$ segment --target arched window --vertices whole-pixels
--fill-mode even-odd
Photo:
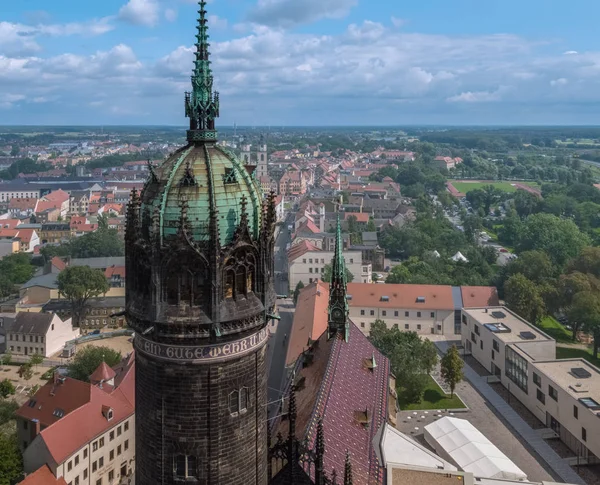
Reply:
[[[179,274],[176,272],[168,274],[166,281],[166,289],[165,287],[166,295],[166,299],[168,304],[179,304]]]
[[[248,406],[249,396],[249,392],[248,388],[244,387],[240,390],[240,400],[239,398],[240,406],[240,411],[243,412],[247,410]]]
[[[240,404],[239,399],[240,394],[238,390],[235,390],[229,394],[229,409],[231,414],[235,414],[239,413],[240,408]]]
[[[225,271],[224,286],[224,298],[233,298],[234,296],[235,273],[233,269],[229,269]]]
[[[173,471],[176,478],[180,479],[195,478],[198,476],[197,469],[197,457],[192,455],[185,455],[181,454],[174,457],[173,464]]]
[[[235,291],[235,297],[237,298],[246,297],[246,267],[239,265],[236,272]]]
[[[202,267],[193,274],[192,289],[194,305],[200,307],[207,308],[210,296],[209,292],[210,288],[208,285],[207,272],[206,268]]]

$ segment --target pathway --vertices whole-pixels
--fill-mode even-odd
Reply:
[[[510,425],[522,438],[547,464],[564,482],[572,484],[582,485],[586,485],[579,475],[540,437],[538,433],[534,430],[514,411],[512,407],[493,390],[487,383],[485,377],[479,376],[469,365],[465,363],[464,368],[464,373],[465,377],[471,384],[482,396]],[[451,343],[441,341],[434,343],[444,354]]]

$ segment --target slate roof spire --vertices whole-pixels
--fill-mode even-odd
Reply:
[[[332,273],[330,287],[328,330],[330,338],[338,333],[342,333],[344,339],[347,343],[349,336],[349,322],[348,317],[349,309],[347,299],[347,287],[346,268],[343,253],[343,244],[339,214],[337,220],[335,250],[334,257],[332,261]]]
[[[185,93],[185,109],[186,117],[190,118],[190,128],[187,133],[187,142],[194,143],[213,142],[217,140],[217,133],[215,129],[215,120],[219,115],[219,93],[213,91],[213,76],[210,64],[208,25],[206,15],[206,0],[199,0],[199,4],[196,43],[196,49],[193,73],[191,77],[192,91]]]

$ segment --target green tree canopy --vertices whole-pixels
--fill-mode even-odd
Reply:
[[[421,397],[427,382],[426,376],[432,371],[437,362],[437,354],[433,345],[430,341],[421,338],[414,332],[401,332],[396,326],[389,329],[384,321],[376,320],[371,324],[370,339],[375,347],[390,360],[392,371],[396,376],[396,380],[402,388],[407,400],[411,402],[417,402]]]
[[[122,240],[115,229],[100,229],[94,232],[88,233],[80,237],[75,238],[70,241],[57,246],[45,246],[40,251],[44,256],[46,260],[50,260],[53,256],[70,256],[74,258],[109,257],[124,256],[124,244]]]
[[[68,366],[68,375],[73,378],[81,381],[88,382],[91,375],[103,361],[110,367],[113,367],[121,361],[121,353],[105,346],[94,346],[90,345],[76,352],[75,356]]]
[[[517,190],[513,200],[515,209],[517,213],[521,218],[525,218],[530,215],[537,212],[539,209],[540,200],[538,196],[529,192],[525,190]]]
[[[459,354],[456,345],[452,345],[450,348],[442,358],[440,364],[440,374],[445,383],[450,387],[451,393],[451,397],[453,397],[456,385],[463,379],[463,367],[464,363]]]
[[[293,293],[293,297],[294,305],[298,304],[297,303],[298,298],[301,291],[304,287],[305,286],[303,282],[301,281],[299,281]]]
[[[88,266],[70,266],[60,272],[57,279],[59,292],[72,302],[71,303],[73,320],[74,326],[79,326],[86,305],[88,300],[106,293],[109,289],[109,285],[103,272],[97,269],[93,269]]]
[[[11,485],[22,479],[23,469],[22,457],[18,445],[16,432],[6,433],[0,431],[0,485]]]
[[[509,308],[528,321],[536,324],[546,313],[544,301],[536,284],[520,273],[516,273],[505,282],[504,289],[505,300]]]
[[[525,221],[522,230],[518,236],[516,248],[519,253],[530,250],[540,250],[546,252],[554,264],[561,268],[570,260],[578,256],[583,248],[590,245],[590,240],[588,236],[580,231],[576,224],[572,220],[562,219],[554,215],[541,213],[529,216]]]
[[[594,336],[593,354],[596,359],[598,356],[598,350],[600,343],[600,297],[597,292],[585,291],[576,294],[567,315],[570,322],[576,322],[586,331]]]
[[[10,395],[14,395],[16,391],[15,387],[9,379],[5,378],[4,380],[0,381],[0,396],[5,399],[9,397]]]
[[[508,276],[520,273],[533,282],[539,284],[546,280],[554,275],[554,268],[548,254],[543,251],[535,250],[522,252],[518,258],[510,262],[506,267],[506,273]]]

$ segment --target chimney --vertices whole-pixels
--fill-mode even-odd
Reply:
[[[40,432],[40,424],[39,420],[34,418],[30,423],[31,423],[30,432],[30,436],[31,442]]]

